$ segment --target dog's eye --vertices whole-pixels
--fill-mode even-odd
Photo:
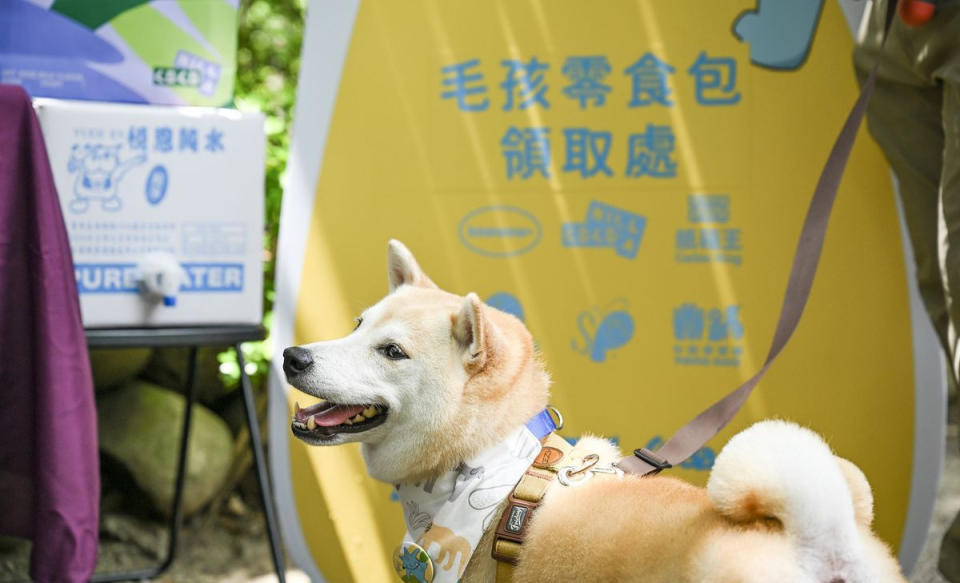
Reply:
[[[409,358],[401,348],[396,343],[392,343],[380,347],[379,350],[383,355],[392,360],[408,359]]]
[[[364,318],[360,317],[355,317],[357,318],[354,318],[355,323],[355,327],[354,330],[358,329],[362,323]]]

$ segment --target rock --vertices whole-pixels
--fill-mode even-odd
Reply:
[[[152,350],[148,348],[133,348],[129,349],[94,349],[89,351],[95,387],[97,391],[115,387],[132,380],[144,370],[152,354]]]
[[[7,581],[20,581],[27,580],[27,574],[29,569],[32,544],[29,540],[16,537],[0,536],[0,580]]]
[[[226,508],[227,511],[234,516],[243,517],[249,514],[249,510],[241,498],[235,493],[230,495],[227,501]]]
[[[156,523],[140,519],[129,515],[117,513],[101,513],[100,532],[102,537],[122,542],[130,543],[135,545],[155,559],[162,559],[167,549],[169,533],[165,530],[158,529]]]
[[[159,511],[168,516],[171,512],[185,398],[180,394],[143,381],[135,381],[98,398],[100,448],[129,471],[137,485],[147,494]],[[231,432],[223,420],[198,403],[193,409],[192,426],[188,454],[188,468],[183,502],[184,516],[188,516],[203,507],[216,492],[229,473],[233,447]]]
[[[185,394],[189,352],[188,348],[162,348],[155,351],[142,376],[147,380]],[[225,347],[203,347],[198,349],[196,377],[196,393],[198,401],[205,404],[211,404],[232,390],[224,387],[220,379],[218,354],[228,349]]]

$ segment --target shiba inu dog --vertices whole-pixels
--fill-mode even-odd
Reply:
[[[396,240],[388,243],[388,295],[360,315],[355,330],[344,338],[285,349],[284,370],[293,387],[324,400],[309,408],[296,407],[291,431],[312,446],[359,442],[369,475],[398,487],[410,536],[395,560],[406,580],[437,580],[497,581],[497,562],[491,558],[495,526],[517,481],[542,448],[523,427],[547,405],[549,378],[525,326],[515,317],[483,304],[474,293],[460,296],[440,290],[424,273],[409,250]],[[833,455],[823,440],[811,431],[779,420],[758,423],[732,438],[718,456],[705,490],[666,476],[640,477],[609,471],[575,485],[551,484],[530,521],[512,577],[514,581],[580,581],[878,583],[906,581],[887,547],[871,532],[873,495],[865,476],[850,462]],[[586,436],[577,443],[573,463],[579,463],[588,451],[597,465],[609,468],[622,456],[610,441]],[[460,523],[460,511],[476,514],[476,524]]]

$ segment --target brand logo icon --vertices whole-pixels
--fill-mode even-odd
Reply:
[[[646,225],[646,217],[629,212],[598,201],[592,201],[588,207],[585,220],[579,223],[565,223],[562,229],[562,243],[566,247],[612,248],[620,256],[631,259],[636,257]]]
[[[563,453],[559,449],[548,446],[544,446],[533,462],[536,467],[547,468],[552,465],[563,457]]]
[[[505,527],[509,532],[516,533],[521,532],[527,513],[527,508],[515,505],[511,507],[511,509],[508,521]]]
[[[184,50],[179,50],[174,61],[173,71],[189,71],[185,79],[189,81],[189,87],[196,87],[201,94],[212,96],[216,91],[221,74],[221,66],[216,63]],[[156,70],[154,75],[156,83]]]
[[[690,366],[738,366],[743,349],[744,328],[740,318],[740,305],[734,305],[706,310],[694,303],[685,303],[675,308],[673,314],[675,364]]]
[[[468,213],[461,220],[458,227],[459,237],[464,246],[476,253],[492,257],[507,257],[519,255],[529,252],[539,243],[542,233],[541,225],[534,215],[523,209],[511,206],[498,205],[479,208]]]
[[[676,231],[676,249],[675,260],[679,263],[699,263],[718,262],[739,265],[743,262],[743,250],[741,240],[741,228],[730,227],[731,215],[730,195],[704,194],[689,195],[687,201],[687,218],[689,225]]]
[[[200,85],[202,78],[202,71],[198,69],[171,67],[153,67],[153,84],[158,86],[177,87],[187,87],[194,88]]]
[[[629,342],[634,333],[634,320],[627,310],[626,300],[619,299],[612,302],[606,307],[581,312],[578,317],[577,324],[582,337],[582,344],[575,340],[571,343],[574,350],[589,357],[594,362],[601,363],[605,361],[609,352],[623,346]]]

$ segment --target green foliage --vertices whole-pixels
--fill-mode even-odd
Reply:
[[[239,110],[262,112],[266,117],[267,148],[266,167],[265,281],[267,290],[265,307],[269,312],[273,299],[273,273],[280,208],[282,197],[281,179],[286,167],[289,145],[291,115],[296,93],[296,83],[299,69],[304,13],[302,0],[245,0],[241,3],[237,62],[236,105]]]
[[[243,0],[240,7],[235,104],[241,111],[255,111],[264,113],[267,138],[266,163],[264,253],[264,324],[270,329],[274,296],[274,274],[278,227],[282,196],[282,178],[286,168],[290,138],[290,125],[299,69],[304,17],[304,0]],[[243,347],[254,382],[260,381],[268,370],[270,356],[264,343],[249,343]],[[221,376],[227,386],[235,386],[239,378],[239,369],[232,350],[219,355]]]
[[[269,372],[269,367],[272,356],[270,343],[266,341],[242,343],[241,347],[247,373],[253,382],[255,386],[260,384]],[[229,349],[218,354],[217,358],[219,365],[220,378],[226,387],[231,388],[238,386],[240,369],[234,350]],[[272,311],[265,314],[264,323],[265,327],[270,331],[272,323]]]

